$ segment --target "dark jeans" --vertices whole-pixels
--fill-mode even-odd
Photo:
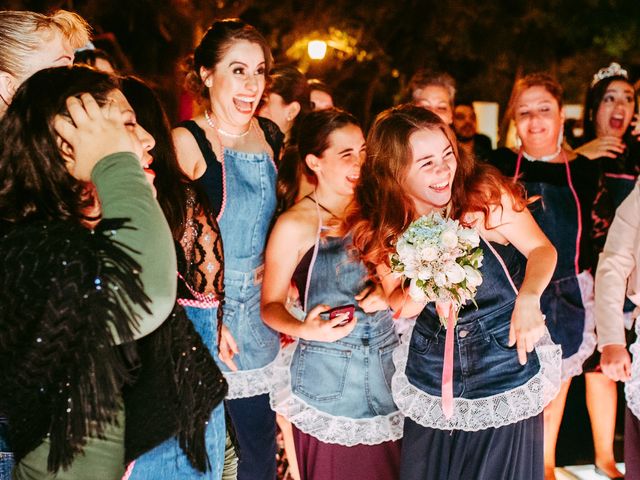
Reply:
[[[239,445],[238,480],[274,480],[276,476],[276,427],[275,414],[270,407],[268,393],[259,396],[225,401],[234,426]]]

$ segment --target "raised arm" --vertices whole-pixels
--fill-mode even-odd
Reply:
[[[518,293],[511,321],[510,340],[510,345],[517,345],[518,356],[521,364],[526,364],[526,353],[532,351],[536,343],[544,333],[544,318],[540,310],[540,297],[550,281],[556,266],[557,256],[556,250],[534,220],[527,208],[519,212],[515,210],[510,196],[506,194],[502,196],[502,208],[495,208],[492,213],[489,224],[496,227],[485,232],[488,238],[496,234],[515,246],[527,259],[524,279]]]

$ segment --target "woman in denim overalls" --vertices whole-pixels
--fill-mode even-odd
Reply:
[[[309,176],[316,179],[316,189],[280,216],[269,239],[266,255],[262,310],[265,322],[272,328],[299,339],[282,350],[274,369],[274,383],[271,395],[271,406],[293,424],[295,446],[301,479],[335,480],[344,479],[391,480],[398,478],[399,440],[402,434],[402,417],[392,399],[390,385],[393,372],[392,353],[398,344],[392,317],[381,290],[367,286],[367,268],[352,255],[350,235],[340,235],[339,226],[353,195],[364,153],[364,137],[355,119],[346,112],[330,109],[309,114],[299,125],[298,151]],[[303,308],[302,321],[287,310],[287,300],[291,281],[297,288]],[[352,305],[353,319],[344,314],[323,318],[322,312],[344,305]]]
[[[545,467],[547,480],[554,479],[556,442],[571,378],[582,373],[583,362],[594,352],[596,342],[593,309],[593,277],[588,270],[591,266],[587,255],[580,255],[587,249],[590,220],[589,207],[595,193],[597,170],[595,163],[563,149],[561,87],[555,80],[545,74],[534,74],[520,79],[514,88],[510,108],[522,144],[519,154],[507,149],[496,150],[493,160],[504,174],[522,182],[529,196],[537,196],[541,199],[532,205],[532,213],[538,224],[558,251],[558,261],[551,283],[542,296],[541,305],[553,340],[562,346],[562,390],[545,411]]]
[[[271,381],[271,365],[279,349],[278,334],[263,324],[260,315],[260,294],[266,238],[276,206],[275,190],[276,168],[274,161],[278,153],[278,127],[268,120],[254,118],[254,113],[262,96],[271,62],[271,56],[266,40],[252,27],[238,20],[216,21],[206,33],[194,53],[194,70],[190,76],[210,103],[204,114],[182,124],[174,132],[179,160],[184,171],[203,185],[217,217],[223,241],[225,262],[224,275],[225,300],[222,334],[218,360],[229,385],[227,406],[235,428],[241,452],[238,473],[239,480],[273,480],[275,476],[275,415],[269,406],[268,392]],[[211,350],[217,350],[216,339],[213,334],[209,339]]]
[[[367,261],[375,267],[390,304],[402,316],[418,315],[415,327],[394,354],[396,370],[393,380],[393,394],[397,405],[406,416],[400,473],[402,479],[473,480],[505,479],[538,480],[543,479],[542,410],[556,393],[560,383],[560,349],[550,341],[539,306],[540,298],[553,273],[556,257],[555,250],[528,212],[520,189],[489,165],[478,163],[458,152],[454,133],[435,114],[419,107],[404,105],[384,112],[377,117],[368,137],[368,155],[356,193],[358,211],[353,220],[354,243]],[[414,219],[437,210],[479,231],[484,257],[481,273],[484,281],[478,288],[475,305],[463,305],[453,334],[454,348],[453,366],[443,365],[446,332],[433,306],[417,303],[409,298],[400,276],[391,272],[388,261],[396,240]],[[449,368],[453,371],[453,407],[451,415],[444,406],[442,372]]]

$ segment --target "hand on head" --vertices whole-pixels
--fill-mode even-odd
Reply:
[[[91,172],[100,159],[113,153],[122,152],[134,152],[140,159],[143,152],[142,146],[133,133],[127,130],[124,124],[122,113],[113,102],[108,102],[102,109],[90,94],[83,94],[79,97],[69,97],[66,102],[70,119],[59,115],[54,120],[54,127],[59,136],[60,147],[70,173],[77,179],[83,181],[89,181],[91,177]]]

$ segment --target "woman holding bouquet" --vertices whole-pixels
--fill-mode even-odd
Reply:
[[[365,140],[356,119],[346,112],[330,109],[311,113],[301,122],[298,143],[299,157],[308,176],[315,179],[315,190],[280,215],[270,236],[266,252],[265,273],[262,294],[262,312],[264,320],[271,328],[299,339],[281,351],[274,374],[275,384],[271,394],[271,406],[293,424],[296,453],[302,479],[331,480],[345,479],[397,480],[400,456],[398,439],[402,436],[402,417],[393,401],[390,388],[393,365],[391,355],[398,344],[391,313],[380,289],[368,285],[366,267],[350,255],[351,236],[341,236],[340,229],[346,208],[351,202],[365,152]],[[287,295],[292,281],[296,284],[306,316],[301,322],[287,310]],[[325,317],[324,312],[332,308],[349,305],[351,313]]]
[[[375,269],[391,306],[402,316],[418,315],[413,332],[394,354],[396,373],[393,380],[393,398],[406,416],[401,464],[401,479],[543,479],[542,422],[541,412],[548,401],[555,396],[560,382],[559,351],[546,334],[544,319],[539,307],[540,296],[551,278],[556,260],[555,250],[528,212],[521,190],[489,165],[477,164],[458,151],[454,133],[435,114],[418,107],[405,105],[382,112],[377,118],[367,139],[368,153],[355,194],[357,204],[350,218],[354,243],[370,266]],[[436,211],[477,231],[484,258],[480,271],[482,279],[473,301],[459,306],[456,326],[447,331],[442,326],[435,305],[415,301],[409,296],[402,277],[392,272],[390,258],[401,235],[417,218]],[[456,346],[452,366],[443,361],[447,333],[452,336]],[[452,391],[443,383],[441,373],[452,373]]]

